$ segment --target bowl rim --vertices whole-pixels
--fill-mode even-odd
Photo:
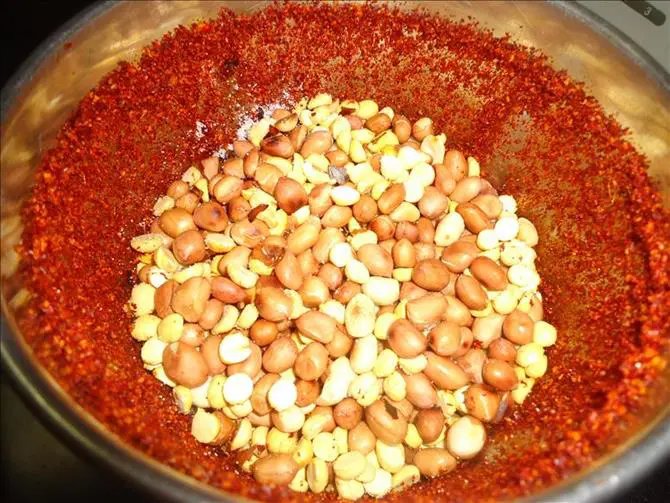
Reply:
[[[119,439],[70,397],[57,382],[31,355],[31,350],[22,337],[14,319],[10,316],[6,300],[3,295],[0,301],[3,316],[0,322],[0,349],[2,369],[23,400],[44,425],[71,449],[79,455],[101,466],[105,466],[137,487],[155,494],[168,501],[252,501],[237,494],[213,488],[163,464]],[[519,500],[530,502],[585,502],[594,503],[608,500],[631,487],[665,459],[670,460],[670,403],[649,424],[583,474],[568,478],[562,482]],[[103,0],[83,10],[56,30],[38,46],[8,80],[1,92],[1,121],[5,123],[10,105],[33,77],[43,62],[57,52],[70,37],[119,3],[114,0]],[[598,15],[585,7],[573,2],[549,0],[550,5],[591,28],[609,41],[664,89],[670,93],[670,74],[642,48],[625,34]]]

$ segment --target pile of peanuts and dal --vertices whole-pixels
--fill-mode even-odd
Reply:
[[[556,329],[544,320],[535,261],[538,236],[533,223],[516,215],[516,202],[481,178],[478,161],[455,150],[446,150],[446,135],[436,133],[429,117],[412,122],[388,107],[380,109],[374,101],[335,100],[328,94],[301,100],[293,110],[277,109],[253,124],[223,157],[204,158],[198,167],[191,167],[156,201],[151,232],[134,238],[130,244],[140,254],[129,306],[135,317],[131,336],[142,342],[141,358],[155,377],[172,388],[177,408],[192,416],[192,435],[200,442],[237,452],[240,467],[262,484],[284,484],[298,492],[336,491],[341,498],[377,497],[453,470],[459,461],[474,458],[486,444],[486,423],[498,423],[515,404],[521,404],[548,367],[544,350],[556,342]]]

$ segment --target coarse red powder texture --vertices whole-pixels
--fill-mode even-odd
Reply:
[[[84,98],[41,163],[34,192],[24,209],[23,276],[35,298],[24,312],[20,326],[40,361],[81,405],[126,442],[162,462],[217,487],[267,501],[331,498],[260,487],[217,450],[200,445],[190,435],[190,417],[179,414],[168,389],[143,370],[138,345],[129,337],[131,320],[123,310],[130,293],[135,255],[129,245],[130,238],[145,231],[154,200],[192,163],[232,141],[241,115],[260,105],[322,92],[355,99],[371,98],[415,118],[429,114],[452,146],[477,157],[499,190],[517,197],[521,213],[540,227],[539,265],[547,319],[559,328],[559,341],[549,352],[550,369],[523,406],[491,430],[486,454],[442,478],[387,498],[400,501],[476,500],[522,496],[559,481],[607,452],[636,422],[636,415],[665,362],[670,306],[670,220],[646,174],[646,161],[624,138],[626,132],[564,73],[554,71],[542,55],[497,38],[473,25],[367,6],[343,5],[336,7],[276,6],[246,18],[223,12],[216,21],[179,28],[145,50],[138,64],[123,63]],[[196,120],[206,124],[202,137],[195,136]]]

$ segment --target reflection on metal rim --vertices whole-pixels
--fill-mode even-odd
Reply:
[[[64,393],[53,378],[34,361],[26,344],[13,335],[20,333],[13,320],[4,317],[1,328],[2,336],[0,343],[3,367],[24,399],[32,409],[52,430],[78,453],[112,469],[129,480],[168,501],[249,501],[236,495],[215,490],[163,465],[147,456],[123,444]],[[670,419],[667,408],[659,417],[586,474],[570,479],[559,485],[525,499],[524,501],[598,502],[607,500],[629,487],[662,462],[670,451]],[[39,46],[2,89],[2,122],[7,119],[9,105],[17,99],[25,85],[30,82],[42,64],[75,34],[114,7],[117,2],[107,1],[95,5],[79,14]],[[630,60],[634,62],[666,91],[670,90],[670,77],[666,71],[635,43],[597,15],[574,3],[550,2],[553,7],[589,26],[612,43]],[[6,301],[2,298],[2,312],[7,313]]]

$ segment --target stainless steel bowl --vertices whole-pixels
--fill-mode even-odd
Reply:
[[[50,37],[31,56],[2,91],[2,149],[1,192],[3,268],[10,267],[9,250],[20,240],[19,206],[29,192],[36,164],[64,121],[85,93],[121,60],[134,59],[143,47],[178,25],[215,16],[223,4],[238,12],[261,8],[265,2],[249,1],[214,2],[206,1],[104,3],[86,10]],[[566,69],[572,77],[583,82],[604,107],[632,131],[632,140],[651,160],[650,176],[657,180],[667,208],[670,202],[670,76],[632,41],[600,18],[571,2],[433,2],[421,5],[435,13],[463,17],[471,15],[499,35],[509,32],[514,40],[540,49],[552,58],[556,67]],[[5,295],[7,285],[3,283],[2,364],[16,386],[38,415],[77,451],[109,467],[164,499],[210,501],[235,498],[199,483],[124,445],[75,403],[36,362],[21,335]],[[557,501],[604,501],[633,484],[670,454],[670,407],[666,402],[655,409],[643,427],[631,433],[627,442],[586,471],[528,500]],[[72,42],[71,49],[63,50],[65,42]],[[416,2],[408,2],[406,8],[412,8]]]

